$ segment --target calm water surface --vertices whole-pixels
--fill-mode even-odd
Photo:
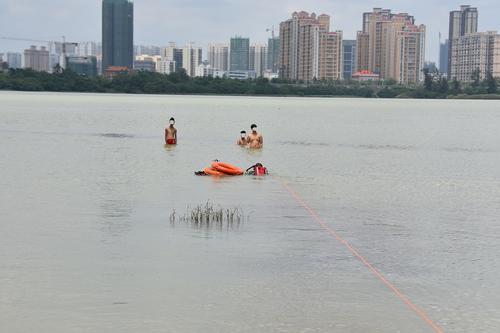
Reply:
[[[363,255],[446,332],[500,332],[500,103],[495,101],[428,101],[337,99],[93,95],[2,92],[0,100],[0,332],[24,332],[429,332],[433,330],[398,298],[337,240],[324,230],[282,185],[289,184],[324,220]],[[193,228],[190,224],[169,222],[170,213],[208,201],[227,207],[240,206],[250,218],[244,223],[225,230]],[[204,168],[215,158],[246,167],[260,160],[273,174],[267,178],[241,177],[219,179],[193,176],[193,171]],[[240,131],[255,121],[264,135],[265,148],[258,153],[235,146]],[[172,114],[177,119],[179,146],[170,149],[163,145],[163,129]]]

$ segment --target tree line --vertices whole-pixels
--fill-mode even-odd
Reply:
[[[394,80],[364,82],[344,81],[329,81],[295,82],[279,79],[270,80],[263,78],[245,80],[205,77],[190,78],[183,69],[177,73],[165,74],[150,72],[137,72],[129,74],[122,74],[110,79],[102,77],[90,77],[79,75],[69,70],[60,70],[53,73],[39,72],[28,69],[9,69],[0,72],[0,90],[30,91],[72,92],[151,94],[194,94],[239,95],[287,96],[347,96],[373,98],[450,98],[457,97],[500,98],[498,86],[499,82],[489,72],[485,80],[481,80],[478,71],[470,84],[465,84],[455,80],[451,82],[438,73],[424,70],[425,77],[424,84],[406,85],[397,84]]]

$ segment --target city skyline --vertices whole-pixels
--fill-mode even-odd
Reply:
[[[470,2],[456,1],[446,1],[438,4],[428,1],[409,1],[404,4],[396,1],[381,1],[376,3],[369,1],[355,1],[347,8],[339,1],[312,0],[308,1],[280,1],[270,2],[257,0],[252,3],[222,0],[214,0],[208,4],[203,2],[171,0],[171,1],[148,0],[135,3],[135,44],[166,46],[170,40],[182,45],[193,42],[204,49],[210,43],[226,42],[236,34],[249,37],[253,42],[265,43],[272,33],[265,31],[273,25],[277,35],[280,22],[287,18],[293,11],[304,10],[317,13],[325,13],[332,16],[332,24],[338,29],[343,30],[344,39],[355,39],[357,31],[362,29],[362,13],[371,11],[375,7],[391,8],[395,12],[411,12],[418,21],[427,26],[427,60],[438,61],[439,57],[438,33],[448,36],[448,16],[450,11],[463,4],[467,4],[478,7],[480,12],[479,31],[500,30],[495,15],[500,9],[500,4],[493,1]],[[70,3],[57,0],[51,2],[52,6],[29,0],[4,0],[3,9],[0,14],[0,30],[3,36],[39,39],[58,40],[64,35],[71,40],[80,41],[91,40],[100,41],[101,21],[100,17],[101,0],[96,0],[89,5],[88,1],[75,0]],[[0,52],[21,51],[27,47],[28,43],[0,40]],[[16,24],[22,16],[25,25]],[[246,13],[249,15],[226,15],[232,13]],[[192,29],[194,25],[204,29]],[[60,12],[54,11],[53,7],[59,8]],[[163,10],[167,15],[162,15]],[[45,19],[50,16],[50,20]]]

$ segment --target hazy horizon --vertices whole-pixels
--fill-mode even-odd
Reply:
[[[279,35],[279,23],[289,18],[292,12],[302,10],[312,12],[329,14],[332,18],[331,30],[343,30],[345,39],[355,39],[357,31],[361,29],[362,13],[370,11],[375,7],[389,8],[396,12],[406,12],[415,16],[416,24],[425,24],[427,28],[426,60],[437,61],[439,53],[439,31],[445,39],[448,34],[448,14],[450,10],[458,9],[461,4],[469,4],[479,8],[479,31],[500,30],[498,15],[500,11],[500,2],[489,0],[466,2],[445,0],[439,3],[427,0],[418,1],[412,0],[403,2],[393,0],[376,2],[363,0],[350,1],[348,8],[341,0],[277,0],[273,2],[261,0],[245,1],[213,0],[209,2],[190,0],[137,0],[134,2],[135,30],[134,44],[164,46],[173,41],[182,46],[189,42],[194,42],[199,46],[204,48],[211,42],[228,42],[231,36],[240,35],[250,38],[252,43],[265,43],[270,36],[266,29],[273,26]],[[29,0],[0,0],[0,36],[21,38],[60,41],[63,35],[70,41],[101,41],[101,0],[74,0],[70,2],[59,0],[51,0],[50,6],[39,1]],[[33,43],[23,41],[0,40],[0,52],[21,51]]]

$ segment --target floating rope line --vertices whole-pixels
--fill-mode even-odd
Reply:
[[[338,233],[323,220],[315,210],[310,207],[302,197],[287,184],[280,179],[279,180],[283,186],[289,193],[312,217],[319,225],[339,242],[345,246],[349,251],[353,255],[358,259],[385,285],[404,303],[422,319],[427,324],[437,333],[444,333],[443,329],[438,326],[425,312],[416,305],[392,283],[377,269],[346,240],[341,237]]]

